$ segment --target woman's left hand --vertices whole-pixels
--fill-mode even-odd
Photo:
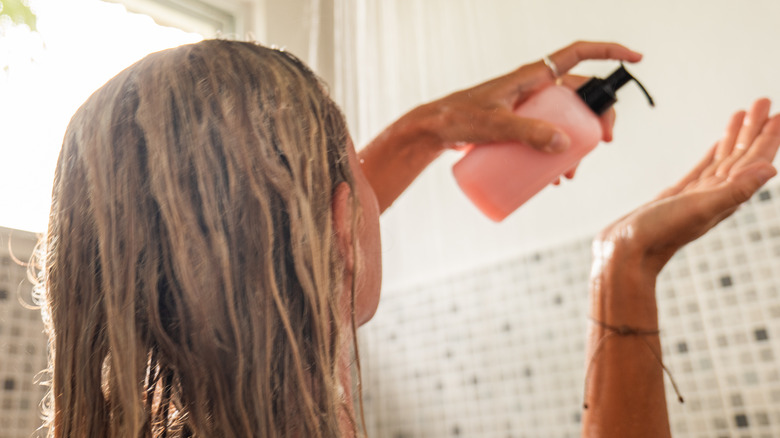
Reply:
[[[713,146],[698,165],[686,176],[674,186],[664,191],[653,201],[639,208],[610,226],[602,232],[597,241],[610,242],[625,256],[639,261],[646,275],[654,278],[679,248],[701,236],[730,215],[776,173],[772,163],[780,145],[780,114],[769,117],[770,105],[769,99],[758,99],[747,113],[740,111],[733,115],[721,140]]]

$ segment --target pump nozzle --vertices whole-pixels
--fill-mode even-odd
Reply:
[[[620,67],[616,70],[606,79],[602,79],[594,77],[577,90],[577,93],[590,108],[597,114],[601,115],[613,105],[617,100],[616,91],[628,82],[632,80],[636,82],[647,98],[650,105],[654,107],[654,101],[642,84],[632,75],[626,70],[624,65],[621,63]]]

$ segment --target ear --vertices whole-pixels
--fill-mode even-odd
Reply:
[[[353,205],[351,188],[345,181],[338,184],[333,193],[331,209],[333,224],[337,247],[345,264],[345,271],[350,273],[354,272],[353,231],[352,227],[353,215]]]

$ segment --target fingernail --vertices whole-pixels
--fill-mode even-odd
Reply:
[[[569,145],[569,140],[566,136],[559,132],[556,132],[551,138],[549,143],[545,147],[546,150],[550,152],[560,152],[568,149]]]

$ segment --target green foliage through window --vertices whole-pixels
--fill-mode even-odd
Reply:
[[[30,27],[31,30],[36,31],[36,17],[35,15],[29,6],[27,0],[0,0],[0,17],[5,16],[9,17],[15,24],[25,24]]]

